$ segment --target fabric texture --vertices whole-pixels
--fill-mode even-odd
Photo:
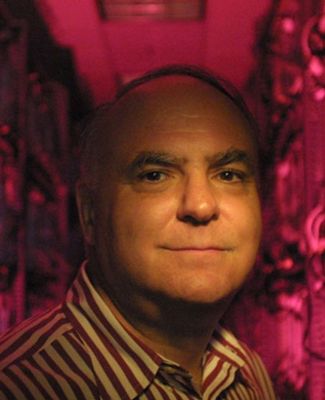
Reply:
[[[6,399],[29,400],[56,399],[79,400],[106,399],[117,400],[121,399],[158,400],[172,399],[237,400],[273,400],[275,397],[269,377],[258,355],[236,339],[231,333],[219,326],[214,333],[203,358],[203,381],[200,395],[192,387],[190,374],[174,362],[166,359],[149,348],[130,332],[118,321],[90,282],[83,264],[64,302],[54,309],[23,322],[0,338],[0,400]]]

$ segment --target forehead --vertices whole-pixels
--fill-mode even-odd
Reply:
[[[252,130],[247,119],[241,110],[225,95],[211,86],[197,79],[188,77],[172,76],[157,79],[144,84],[130,91],[113,106],[102,121],[100,128],[103,146],[101,148],[114,153],[123,151],[134,144],[149,143],[157,143],[157,137],[163,142],[165,138],[172,142],[173,137],[178,133],[185,141],[191,139],[191,135],[197,136],[201,133],[203,138],[207,132],[217,138],[226,134],[235,141],[237,140],[251,142]]]
[[[160,123],[171,120],[175,117],[179,119],[183,114],[188,117],[204,116],[205,118],[218,120],[221,115],[229,116],[233,119],[237,117],[240,119],[247,120],[243,114],[230,98],[207,83],[191,77],[177,76],[170,76],[156,79],[141,85],[127,93],[123,98],[119,100],[112,110],[111,116],[115,126],[125,123],[140,123],[142,120]]]

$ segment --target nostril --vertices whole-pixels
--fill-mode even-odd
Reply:
[[[186,223],[190,224],[194,226],[204,226],[208,225],[211,221],[215,219],[215,216],[212,216],[207,219],[202,219],[194,218],[196,217],[189,215],[187,215],[181,218],[181,220],[185,223]]]

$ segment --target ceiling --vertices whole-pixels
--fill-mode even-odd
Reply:
[[[207,0],[205,6],[205,16],[201,19],[158,19],[152,20],[135,18],[107,20],[102,19],[97,0],[34,0],[52,35],[59,45],[71,48],[75,61],[80,83],[90,94],[95,105],[110,99],[118,82],[126,80],[148,70],[165,64],[188,63],[206,67],[229,79],[239,87],[243,85],[254,65],[254,59],[252,51],[256,35],[256,25],[260,18],[268,11],[271,0]]]

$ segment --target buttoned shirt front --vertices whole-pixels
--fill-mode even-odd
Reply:
[[[88,400],[96,399],[107,400],[132,399],[145,400],[186,399],[273,400],[275,397],[270,380],[263,364],[257,354],[241,343],[228,331],[220,327],[215,330],[202,361],[203,372],[201,393],[197,393],[192,385],[190,374],[176,363],[161,356],[147,346],[136,336],[127,330],[117,319],[91,283],[83,264],[64,302],[54,309],[40,316],[34,317],[24,322],[0,338],[0,399],[35,400],[47,399]]]

